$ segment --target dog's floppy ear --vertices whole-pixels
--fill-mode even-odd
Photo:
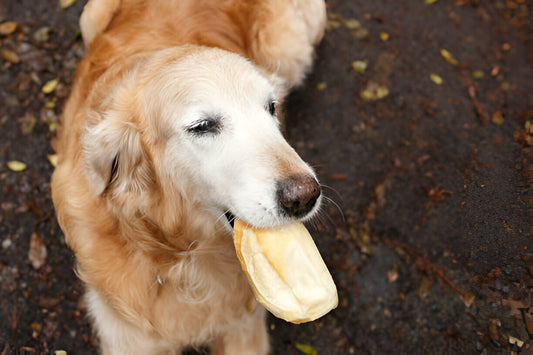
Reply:
[[[140,192],[152,183],[149,158],[143,147],[139,130],[133,123],[124,121],[109,115],[88,129],[83,141],[85,154],[88,165],[88,183],[96,195],[100,195],[111,185],[116,189],[126,192]]]

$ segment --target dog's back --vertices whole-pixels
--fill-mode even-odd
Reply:
[[[195,44],[221,48],[241,55],[252,60],[261,68],[271,73],[275,73],[286,82],[284,90],[289,90],[294,86],[300,84],[312,63],[314,47],[322,38],[324,31],[326,18],[325,7],[322,0],[259,0],[152,0],[148,1],[130,0],[92,0],[87,4],[80,20],[82,32],[86,46],[91,47],[91,62],[99,64],[108,63],[110,58],[125,57],[138,53],[186,44]]]
[[[78,68],[73,89],[64,111],[55,147],[60,159],[52,179],[52,194],[59,222],[78,261],[80,277],[87,283],[87,303],[105,352],[139,352],[178,351],[188,345],[212,344],[213,353],[265,353],[268,348],[263,309],[257,305],[236,257],[227,220],[224,228],[220,218],[228,210],[235,210],[268,225],[301,218],[308,210],[298,216],[279,213],[276,189],[283,180],[304,179],[318,185],[312,171],[284,141],[276,121],[274,106],[292,87],[301,83],[312,62],[313,46],[322,36],[325,23],[325,8],[322,0],[89,0],[80,21],[88,52]],[[230,197],[217,179],[231,182],[235,191]],[[191,155],[197,153],[205,162],[192,161]],[[215,136],[223,149],[213,150]],[[219,205],[233,199],[236,206]],[[236,165],[244,167],[242,173],[233,171]],[[266,200],[252,203],[252,197]],[[218,161],[231,162],[227,167]],[[233,144],[240,138],[242,145]]]

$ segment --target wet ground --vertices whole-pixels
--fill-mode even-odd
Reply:
[[[533,178],[530,135],[533,131],[531,9],[525,0],[406,0],[328,1],[329,18],[327,35],[318,49],[315,69],[304,86],[290,96],[287,106],[287,136],[300,154],[316,168],[329,200],[318,219],[309,227],[338,285],[340,306],[324,318],[305,325],[292,325],[269,317],[274,354],[291,354],[414,353],[532,353],[533,311],[532,299],[531,186]],[[79,301],[83,288],[72,271],[73,259],[55,219],[50,196],[49,181],[53,168],[47,156],[54,154],[49,144],[68,93],[74,67],[85,51],[77,34],[77,20],[84,3],[80,0],[65,10],[55,1],[7,0],[0,3],[0,265],[0,350],[3,354],[49,352],[60,349],[72,353],[96,353],[96,344]],[[22,170],[13,160],[27,164]],[[44,85],[55,78],[59,84]]]

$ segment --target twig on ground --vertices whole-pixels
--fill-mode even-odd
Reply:
[[[422,262],[425,267],[434,273],[446,283],[454,290],[460,294],[463,298],[468,294],[462,290],[458,287],[450,280],[445,276],[443,271],[429,260],[419,254],[406,244],[391,240],[387,239],[383,242],[393,249],[399,248],[403,250],[409,254],[412,257]],[[480,307],[474,302],[472,304],[476,307]]]

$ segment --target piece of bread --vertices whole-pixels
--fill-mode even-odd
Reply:
[[[337,291],[332,278],[317,249],[311,236],[302,223],[295,223],[272,229],[255,229],[240,220],[236,219],[234,225],[235,236],[234,241],[237,255],[253,289],[257,300],[276,316],[292,323],[301,323],[317,319],[336,307],[338,303]]]

